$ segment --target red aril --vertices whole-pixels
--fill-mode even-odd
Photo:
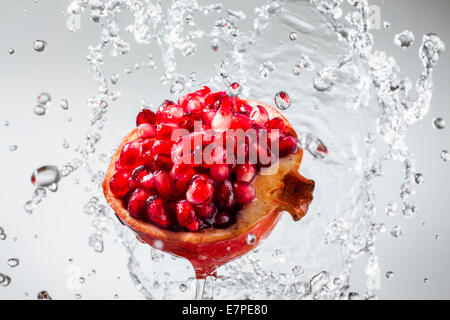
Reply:
[[[291,136],[285,136],[287,137],[282,137],[279,142],[279,153],[280,157],[283,157],[294,153],[298,150],[296,137],[295,138]]]
[[[197,214],[200,218],[204,220],[208,220],[212,219],[217,212],[217,209],[215,205],[211,202],[210,203],[197,205],[195,206],[195,210]]]
[[[248,203],[252,201],[256,196],[256,192],[253,185],[251,183],[240,181],[236,181],[238,182],[233,183],[233,190],[236,198],[236,202],[243,205]]]
[[[241,181],[251,183],[255,178],[257,173],[256,166],[251,164],[238,164],[234,170],[234,171],[236,175],[236,181]]]
[[[156,119],[155,113],[152,111],[148,109],[142,109],[139,113],[136,119],[136,125],[137,127],[142,124],[145,123],[154,124]]]
[[[173,181],[170,177],[169,173],[163,170],[159,170],[154,173],[153,180],[154,180],[154,184],[159,195],[161,195],[163,198],[168,199],[172,198],[174,189]]]
[[[146,203],[147,199],[151,196],[151,193],[141,188],[137,188],[131,195],[131,196],[128,202],[128,211],[132,217],[137,218],[141,218],[145,217],[146,209]]]
[[[146,210],[147,216],[151,222],[159,226],[166,228],[170,226],[172,221],[168,212],[165,207],[163,199],[157,195],[149,197],[146,203]]]
[[[190,231],[196,231],[200,228],[200,224],[196,216],[196,214],[194,208],[191,203],[185,200],[182,200],[177,203],[176,208],[177,216],[177,220],[180,225],[187,228]]]
[[[153,137],[156,133],[156,131],[155,127],[151,124],[147,123],[144,123],[138,126],[137,131],[139,138],[144,139]]]
[[[231,181],[227,180],[216,186],[214,197],[216,204],[220,207],[224,209],[232,209],[235,205],[236,204],[234,196],[233,187]]]
[[[130,175],[127,171],[120,171],[115,173],[112,177],[109,182],[109,186],[111,191],[116,197],[121,198],[127,193],[129,189],[128,182]]]
[[[133,141],[124,145],[124,146],[121,152],[119,159],[120,164],[122,167],[130,170],[135,168],[139,162],[142,151],[142,147],[140,143],[137,141]]]
[[[232,113],[230,109],[226,107],[223,107],[219,108],[211,123],[211,128],[216,131],[224,131],[230,128],[230,127],[232,120]]]
[[[199,204],[206,203],[211,201],[214,193],[214,187],[212,182],[210,181],[202,179],[194,179],[189,186],[186,195],[186,200],[193,204]]]
[[[230,174],[230,170],[229,165],[225,164],[213,164],[210,168],[210,175],[215,181],[220,182],[224,181],[228,179],[229,179]]]

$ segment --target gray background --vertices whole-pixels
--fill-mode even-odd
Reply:
[[[88,130],[85,102],[95,85],[87,71],[86,52],[87,45],[97,43],[98,30],[83,17],[81,30],[71,34],[66,27],[66,19],[62,14],[69,1],[34,0],[6,0],[0,2],[0,122],[0,143],[1,167],[0,202],[3,206],[0,215],[0,223],[9,237],[0,243],[0,272],[10,275],[13,281],[9,287],[0,287],[0,299],[34,298],[39,290],[48,290],[54,298],[71,299],[77,292],[87,299],[112,299],[116,293],[121,298],[141,298],[129,279],[122,247],[108,237],[105,252],[99,256],[87,247],[90,219],[81,213],[81,208],[88,198],[82,187],[85,182],[81,173],[79,185],[71,183],[62,185],[57,195],[50,194],[35,213],[29,217],[22,210],[23,203],[30,197],[33,189],[29,182],[29,173],[42,164],[62,164],[74,156],[73,148],[80,142],[80,135]],[[377,293],[381,299],[450,299],[450,277],[448,270],[450,255],[449,183],[450,177],[449,163],[444,163],[439,156],[442,149],[450,149],[448,128],[437,132],[432,126],[432,118],[439,116],[450,122],[449,93],[448,89],[450,56],[445,52],[435,73],[436,89],[430,115],[409,132],[408,141],[417,158],[417,169],[424,174],[426,181],[413,198],[419,210],[418,217],[406,221],[400,217],[391,218],[390,225],[401,224],[405,232],[402,238],[393,240],[389,233],[380,236],[377,246],[382,274],[382,287]],[[391,22],[391,29],[374,30],[376,46],[387,51],[399,61],[404,75],[416,79],[421,68],[417,53],[422,34],[435,32],[450,45],[450,0],[391,0],[371,2],[381,7],[382,19]],[[134,67],[123,60],[106,58],[120,75],[122,96],[114,107],[137,106],[128,113],[135,114],[139,107],[140,93],[152,86],[145,72],[135,72],[131,77],[142,77],[142,87],[130,86],[121,70]],[[43,91],[51,93],[53,102],[46,117],[37,118],[32,112],[37,95]],[[414,46],[405,52],[393,44],[394,35],[406,28],[414,32],[416,39]],[[117,132],[125,132],[133,125],[133,117],[126,117],[121,121],[113,121],[122,115],[118,112],[110,112],[111,120],[119,126],[105,128],[104,135],[117,136]],[[49,45],[44,54],[38,54],[32,50],[32,42],[37,39],[46,40]],[[249,9],[261,1],[227,1],[227,6]],[[386,198],[377,200],[387,203],[393,193],[398,193],[398,186],[384,186]],[[365,280],[359,276],[352,280],[352,290],[362,292]],[[146,100],[159,102],[168,92],[149,92]],[[80,286],[71,285],[71,279],[79,274],[88,280]],[[68,111],[61,110],[58,105],[60,98],[69,99],[70,107]],[[20,265],[15,268],[7,267],[7,260],[12,257],[20,258]],[[145,60],[147,54],[138,50],[130,61]],[[355,267],[355,274],[361,275],[366,263],[362,260]],[[73,146],[68,150],[61,148],[64,138]],[[115,145],[111,141],[100,146],[104,150],[108,150]],[[388,280],[383,275],[392,270],[396,276]],[[10,152],[7,148],[13,144],[18,145],[18,151]],[[9,48],[14,48],[15,55],[8,54]],[[10,121],[10,126],[3,126],[3,121]],[[386,219],[381,212],[380,219]]]

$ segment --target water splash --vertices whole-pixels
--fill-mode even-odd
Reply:
[[[247,18],[244,12],[225,8],[222,4],[200,5],[197,1],[175,0],[170,3],[118,0],[103,7],[93,0],[75,0],[68,8],[68,15],[88,14],[101,30],[99,44],[88,47],[87,60],[99,89],[87,101],[92,132],[88,134],[78,150],[79,157],[59,167],[63,179],[84,166],[92,176],[92,188],[96,193],[84,207],[84,212],[92,217],[94,231],[88,242],[98,253],[104,250],[103,235],[112,225],[129,256],[128,265],[130,275],[138,290],[147,298],[169,298],[191,293],[194,287],[193,278],[187,279],[189,272],[176,270],[184,265],[179,259],[151,250],[151,264],[170,265],[171,272],[156,272],[149,278],[144,265],[148,249],[137,245],[134,234],[120,225],[102,198],[100,184],[104,174],[104,161],[97,169],[93,156],[109,111],[108,101],[119,99],[120,93],[111,88],[110,83],[116,87],[118,77],[106,77],[104,55],[108,52],[114,57],[129,54],[133,45],[126,41],[119,20],[124,12],[130,13],[133,22],[125,28],[137,43],[145,45],[156,43],[161,51],[162,65],[158,65],[151,54],[148,64],[149,68],[161,70],[161,82],[174,96],[202,83],[221,88],[239,83],[242,96],[252,96],[264,101],[273,101],[273,82],[282,85],[282,89],[295,95],[294,104],[302,107],[286,109],[286,115],[299,132],[299,144],[307,151],[304,175],[313,177],[324,186],[334,186],[344,191],[337,196],[334,189],[319,186],[313,209],[321,213],[322,223],[287,224],[283,220],[269,240],[250,254],[221,268],[216,282],[217,298],[328,299],[373,299],[379,286],[380,272],[375,247],[377,236],[385,227],[376,220],[374,181],[383,179],[383,166],[390,161],[400,161],[403,165],[403,180],[401,184],[401,207],[405,216],[415,215],[417,208],[408,201],[417,184],[414,158],[404,140],[409,127],[424,118],[428,113],[433,89],[432,71],[446,45],[434,34],[424,35],[420,49],[420,56],[424,69],[416,81],[414,98],[412,82],[400,76],[397,62],[385,52],[372,50],[374,39],[368,28],[369,6],[366,0],[348,1],[353,7],[345,13],[341,1],[268,1],[255,9],[256,17],[248,30],[238,27]],[[200,43],[204,38],[209,42],[208,51],[219,51],[224,53],[215,64],[218,73],[200,77],[192,72],[182,73],[178,65],[178,54],[189,60],[202,52]],[[367,291],[363,294],[349,291],[352,262],[361,255],[367,256]],[[29,213],[46,195],[45,188],[39,186],[24,208]],[[215,17],[211,30],[201,30],[196,21],[202,15]],[[279,35],[292,35],[293,25],[296,36],[287,46],[281,45]],[[373,149],[375,137],[389,146],[387,152]],[[377,134],[367,139],[367,126],[370,122]],[[295,243],[311,246],[312,250],[296,250]],[[395,238],[402,235],[399,226],[390,232]],[[394,201],[386,210],[389,216],[395,212]],[[295,235],[287,243],[279,234]],[[312,263],[298,268],[299,261]],[[47,102],[37,102],[46,109]],[[327,255],[327,262],[319,257]],[[440,157],[448,158],[448,152]]]

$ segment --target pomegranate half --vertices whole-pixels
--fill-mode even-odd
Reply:
[[[150,246],[189,260],[194,268],[198,280],[213,274],[218,267],[245,254],[254,248],[271,233],[280,218],[281,212],[286,211],[290,213],[294,221],[300,220],[306,213],[313,198],[314,181],[305,178],[298,173],[304,151],[300,148],[295,152],[279,159],[277,170],[271,170],[275,167],[261,169],[275,171],[270,174],[258,174],[253,184],[257,196],[253,201],[242,206],[236,214],[234,223],[224,228],[205,228],[196,232],[184,231],[172,231],[141,219],[132,217],[121,199],[116,197],[111,190],[110,181],[116,172],[116,163],[125,144],[138,139],[138,134],[136,128],[124,138],[122,143],[113,157],[106,174],[103,184],[104,195],[120,221],[134,231],[140,241],[148,243]],[[271,120],[275,118],[284,120],[285,130],[289,130],[291,136],[296,138],[297,134],[287,120],[272,106],[253,100],[241,100],[253,108],[263,106],[267,111]]]

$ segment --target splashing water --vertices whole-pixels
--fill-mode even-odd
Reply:
[[[103,234],[113,227],[128,255],[128,269],[137,289],[147,298],[188,298],[193,296],[194,282],[192,269],[186,270],[186,262],[139,243],[131,232],[118,223],[103,198],[100,186],[107,160],[98,162],[93,158],[110,108],[108,102],[119,99],[120,93],[109,87],[119,88],[118,75],[107,76],[104,56],[108,52],[113,58],[131,53],[133,46],[122,35],[122,29],[133,35],[136,42],[149,47],[156,42],[161,52],[152,52],[147,65],[154,72],[158,71],[161,83],[173,96],[204,84],[218,89],[233,88],[243,96],[276,103],[299,133],[299,145],[306,150],[302,173],[318,182],[310,214],[300,223],[293,223],[284,217],[270,238],[251,253],[219,269],[214,292],[205,295],[214,298],[329,299],[347,299],[374,298],[381,276],[376,253],[376,240],[384,225],[376,221],[374,182],[384,181],[383,168],[388,162],[397,161],[403,164],[400,201],[404,216],[413,216],[417,209],[409,201],[415,187],[424,181],[417,176],[414,158],[404,141],[408,128],[424,118],[429,110],[433,87],[432,72],[446,46],[435,34],[424,35],[419,54],[425,70],[419,75],[413,94],[411,81],[400,76],[397,62],[385,52],[372,50],[374,40],[367,27],[368,5],[367,0],[349,1],[352,7],[346,15],[340,1],[268,1],[255,9],[256,16],[247,30],[237,26],[247,19],[245,13],[219,4],[201,5],[196,1],[176,0],[163,2],[117,0],[106,7],[93,0],[74,0],[66,13],[73,16],[88,14],[101,30],[99,44],[88,47],[87,59],[99,90],[87,100],[91,129],[78,150],[79,157],[53,170],[60,173],[61,183],[83,165],[91,173],[93,195],[82,211],[92,217],[93,234],[89,237],[89,244],[98,254],[104,251]],[[367,257],[367,290],[363,293],[349,292],[351,270],[354,260],[362,255]],[[183,67],[183,61],[202,61],[204,55],[215,54],[214,66],[217,72],[201,76]],[[32,182],[38,187],[23,208],[30,214],[46,196],[46,189],[60,181],[54,177],[43,183]],[[39,114],[43,115],[52,97],[41,94],[38,99]],[[411,46],[415,38],[403,33],[394,39],[403,47]],[[196,21],[204,16],[214,20],[209,29],[201,30]],[[123,27],[119,22],[124,11],[132,16],[133,23]],[[380,151],[372,146],[376,138],[388,146]],[[388,216],[395,215],[396,203],[390,203],[386,209]],[[399,238],[404,230],[399,226],[390,231],[393,237]],[[321,212],[319,220],[310,218],[313,212]],[[288,104],[279,95],[288,91]],[[156,63],[152,56],[161,55],[161,64]],[[249,235],[246,240],[250,245],[256,241]],[[449,160],[448,151],[440,156]],[[61,108],[69,107],[66,99]],[[368,125],[374,133],[367,134]],[[287,34],[292,41],[284,42]],[[0,274],[0,283],[6,276]]]

